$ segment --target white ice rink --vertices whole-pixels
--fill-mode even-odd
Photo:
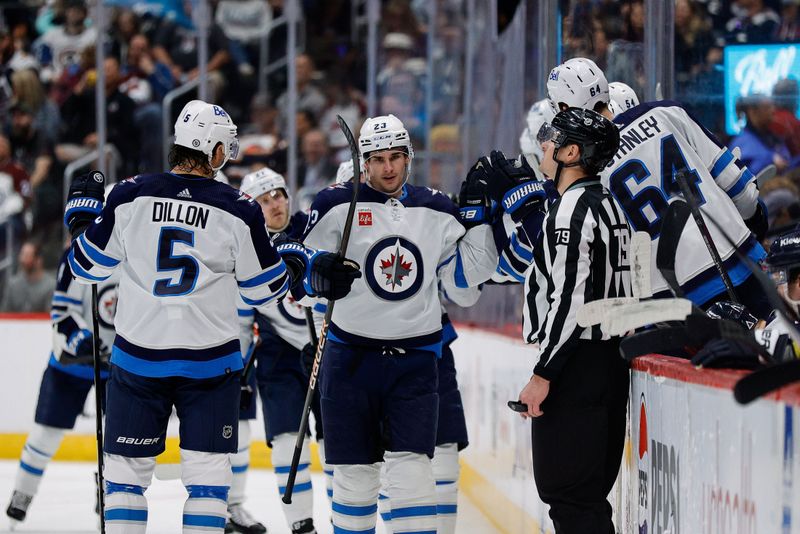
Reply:
[[[98,531],[97,517],[94,513],[94,486],[93,477],[95,463],[52,462],[48,467],[38,493],[30,506],[27,519],[16,527],[15,532],[51,534],[68,533],[89,533]],[[146,494],[149,506],[148,534],[174,534],[181,532],[181,515],[186,493],[179,480],[169,481],[154,480]],[[246,508],[259,520],[267,526],[269,534],[290,534],[281,510],[274,477],[271,470],[255,469],[249,471]],[[498,532],[465,495],[460,494],[457,532],[465,534],[489,534]],[[0,521],[0,533],[10,532],[9,520],[5,512],[13,487],[18,461],[0,460],[0,503],[2,507],[2,517]],[[325,493],[323,475],[314,473],[312,477],[315,496],[315,525],[319,534],[330,534],[332,530],[330,523],[330,510]],[[377,532],[384,532],[379,524]]]

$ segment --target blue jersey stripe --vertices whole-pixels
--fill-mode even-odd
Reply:
[[[517,255],[523,260],[530,263],[533,259],[533,253],[529,250],[522,246],[517,236],[516,232],[511,234],[510,244],[512,248]]]
[[[744,190],[755,177],[749,169],[744,169],[740,177],[734,185],[727,191],[727,195],[731,198],[735,197]]]
[[[244,288],[250,288],[269,283],[286,273],[286,269],[285,264],[282,262],[277,266],[251,278],[243,281],[238,282],[239,287]]]
[[[95,263],[102,266],[111,268],[117,266],[121,261],[107,255],[102,252],[85,237],[85,234],[81,234],[78,239],[78,242],[85,254]]]
[[[454,277],[455,283],[457,288],[469,288],[468,283],[465,276],[463,262],[461,255],[459,250],[457,248],[456,255],[456,265]]]
[[[114,341],[114,345],[123,351],[134,355],[145,360],[157,361],[170,360],[191,360],[200,361],[211,360],[240,351],[240,347],[238,339],[234,339],[220,345],[206,348],[196,349],[181,348],[161,349],[151,349],[137,345],[125,339],[121,336],[117,335]]]
[[[101,277],[95,276],[90,274],[82,267],[78,263],[75,259],[74,253],[75,249],[73,248],[70,252],[68,258],[70,268],[75,275],[81,278],[91,281],[97,282],[101,282],[109,278],[109,276]]]
[[[60,302],[82,306],[82,301],[80,300],[64,296],[54,295],[52,300],[55,304],[55,302]]]
[[[240,317],[250,317],[255,316],[255,310],[251,308],[247,309],[243,309],[239,308],[238,310],[237,308],[237,315]]]
[[[271,295],[263,299],[255,300],[248,298],[243,295],[241,295],[242,300],[247,304],[253,306],[259,306],[263,305],[284,295],[288,291],[289,287],[289,281],[287,277],[282,286],[278,291]]]
[[[714,266],[707,270],[711,278],[690,289],[685,287],[686,297],[694,303],[698,305],[702,305],[713,297],[725,291],[725,286]],[[728,261],[724,262],[724,267],[727,271],[733,285],[737,286],[742,283],[752,274],[748,267],[735,256],[732,256]],[[766,254],[762,246],[754,241],[750,248],[746,253],[751,260],[756,263],[760,262]],[[705,278],[702,274],[694,278]],[[691,287],[691,283],[686,285]]]
[[[715,179],[719,176],[726,167],[733,161],[734,157],[730,151],[726,149],[720,156],[715,163],[710,171],[711,177]]]

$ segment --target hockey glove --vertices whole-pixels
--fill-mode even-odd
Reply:
[[[349,293],[354,280],[361,277],[360,268],[356,262],[342,258],[333,253],[311,249],[296,241],[286,241],[275,248],[286,264],[293,287],[302,280],[304,290],[309,296],[325,298],[329,300],[336,300],[345,296]]]
[[[306,373],[310,376],[314,363],[316,355],[317,350],[317,346],[309,341],[301,350],[301,363]]]
[[[93,336],[90,330],[85,329],[81,329],[76,331],[68,338],[66,347],[61,351],[58,361],[64,365],[91,365],[93,362]],[[100,340],[99,352],[101,365],[107,363],[110,355],[108,347]]]
[[[755,369],[760,366],[759,357],[746,345],[733,340],[718,338],[710,341],[691,359],[692,365],[713,368]]]
[[[82,233],[100,213],[104,204],[105,177],[98,171],[91,171],[88,173],[80,175],[73,179],[69,189],[67,202],[65,209],[64,221],[74,239]]]
[[[459,210],[462,223],[467,230],[473,227],[490,222],[492,202],[489,196],[488,185],[489,178],[485,168],[487,164],[484,157],[477,161],[470,170],[461,187],[458,199]]]
[[[748,228],[755,236],[759,242],[763,241],[767,233],[769,224],[768,221],[768,215],[766,206],[763,201],[759,198],[757,202],[756,211],[750,218],[745,221],[745,223]]]
[[[490,157],[491,164],[486,170],[489,175],[489,193],[493,200],[499,203],[505,212],[509,214],[515,222],[520,222],[530,213],[542,209],[548,196],[543,183],[535,179],[535,173],[523,156],[516,160],[508,160],[501,151],[492,151]]]

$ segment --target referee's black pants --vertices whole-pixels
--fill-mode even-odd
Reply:
[[[532,420],[532,436],[534,477],[540,498],[550,506],[550,514],[557,534],[613,534],[612,509],[607,497],[617,477],[624,447],[629,378],[629,370],[626,362],[619,356],[619,340],[606,341],[580,341],[558,377],[551,382],[548,396],[542,404],[543,415]]]

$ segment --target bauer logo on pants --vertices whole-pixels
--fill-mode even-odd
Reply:
[[[374,244],[368,252],[364,271],[367,284],[375,295],[384,300],[396,301],[410,298],[418,292],[422,284],[424,271],[422,258],[418,247],[408,240],[399,236],[391,236],[383,239]]]

